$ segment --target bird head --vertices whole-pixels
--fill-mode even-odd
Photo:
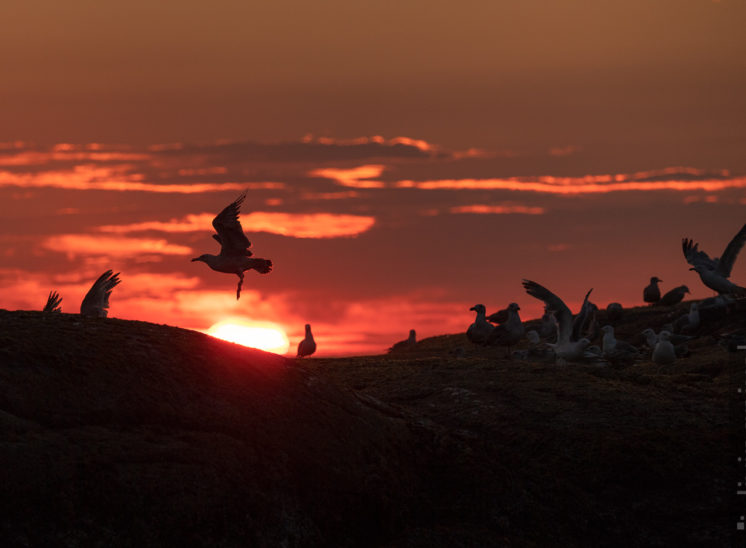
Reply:
[[[486,313],[486,309],[484,305],[482,304],[477,304],[475,305],[468,310],[473,311],[474,311],[478,313]]]
[[[509,304],[508,309],[516,311],[520,310],[520,308],[518,304],[514,302]]]
[[[657,283],[662,282],[664,281],[655,276],[654,276],[650,278],[650,282],[653,283]]]
[[[208,256],[207,254],[203,254],[198,257],[191,259],[191,263],[192,262],[198,261],[207,262],[207,258]]]

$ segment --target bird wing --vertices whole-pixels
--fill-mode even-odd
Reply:
[[[571,340],[579,340],[582,336],[582,332],[583,332],[590,315],[591,307],[588,299],[593,289],[592,287],[587,293],[585,297],[580,310],[578,314],[575,318],[572,325],[572,331]]]
[[[492,323],[501,324],[507,321],[509,317],[509,312],[507,308],[506,308],[492,314],[485,319]]]
[[[703,265],[708,269],[715,270],[718,265],[717,259],[711,259],[707,253],[698,249],[698,243],[694,243],[694,241],[685,237],[682,241],[682,249],[687,262],[693,266]]]
[[[746,242],[746,223],[728,244],[725,250],[719,259],[717,271],[725,277],[729,277],[734,263],[738,254]]]
[[[50,291],[47,302],[43,309],[44,312],[61,312],[61,306],[60,306],[62,299],[59,294],[55,291]]]
[[[252,256],[252,252],[249,250],[251,243],[244,233],[238,217],[241,205],[247,194],[244,192],[233,202],[222,210],[214,219],[212,224],[217,233],[214,237],[221,245],[220,255],[225,256]]]
[[[106,270],[94,283],[85,296],[81,305],[81,314],[97,314],[109,308],[109,297],[114,287],[120,283],[119,273],[113,274],[113,270]]]
[[[569,309],[561,299],[549,290],[535,282],[523,279],[522,284],[528,294],[544,302],[547,306],[547,310],[553,312],[558,323],[558,343],[565,342],[569,342],[572,329],[572,315]]]

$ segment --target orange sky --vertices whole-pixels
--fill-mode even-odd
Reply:
[[[683,261],[680,238],[692,237],[715,256],[745,221],[746,195],[746,3],[733,0],[606,1],[324,2],[133,2],[120,6],[77,0],[66,2],[5,0],[0,6],[4,29],[0,39],[0,213],[0,308],[40,308],[50,288],[63,293],[63,311],[75,311],[89,283],[109,267],[123,272],[112,300],[111,315],[203,329],[231,314],[285,325],[294,349],[306,323],[313,323],[320,353],[379,352],[415,327],[419,336],[456,332],[472,321],[468,308],[480,301],[492,310],[518,300],[526,317],[537,314],[541,307],[519,287],[522,276],[537,280],[573,303],[592,286],[598,305],[614,300],[636,304],[650,275],[660,276],[669,288],[686,282],[698,298],[710,295]],[[268,276],[249,275],[240,303],[234,302],[235,281],[188,259],[216,250],[208,220],[245,188],[250,192],[241,215],[257,256],[272,258],[276,269]],[[746,286],[746,263],[737,263],[732,280]]]

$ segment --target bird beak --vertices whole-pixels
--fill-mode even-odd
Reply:
[[[688,270],[692,271],[697,270],[695,268],[691,268]]]
[[[472,307],[468,310],[472,311],[476,311],[476,308],[474,307]]]
[[[198,257],[196,258],[191,259],[191,262],[200,261],[200,258]]]

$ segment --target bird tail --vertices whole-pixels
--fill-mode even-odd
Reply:
[[[256,259],[251,259],[251,264],[250,268],[255,270],[262,274],[266,274],[272,271],[273,264],[271,260],[259,258],[254,258]]]

